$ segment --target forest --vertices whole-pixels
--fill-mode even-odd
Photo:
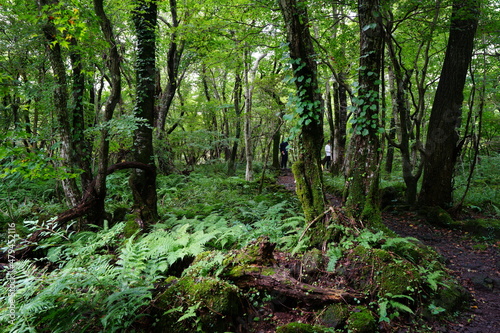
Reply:
[[[0,0],[0,139],[0,332],[198,332],[215,333],[318,332],[499,332],[500,326],[500,1],[496,0],[203,0]]]

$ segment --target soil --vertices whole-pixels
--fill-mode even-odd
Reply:
[[[403,237],[413,237],[432,247],[445,258],[447,265],[451,272],[471,294],[472,298],[469,309],[459,314],[453,321],[433,323],[428,323],[432,328],[432,332],[471,333],[500,333],[500,241],[493,242],[478,238],[462,230],[442,228],[429,225],[424,218],[414,211],[391,209],[383,212],[384,223],[392,230]],[[291,192],[295,190],[295,182],[291,170],[283,170],[277,181]],[[297,321],[308,315],[303,313],[296,313],[291,312],[281,314],[275,313],[275,320],[286,322],[294,321],[293,318],[279,318],[282,317],[295,317]],[[341,205],[341,200],[327,193],[327,198],[333,206]],[[411,328],[405,331],[411,332]]]

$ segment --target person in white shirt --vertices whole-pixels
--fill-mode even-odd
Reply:
[[[325,147],[325,156],[326,154],[324,161],[325,168],[328,170],[330,168],[331,162],[331,148],[330,141],[328,141]]]

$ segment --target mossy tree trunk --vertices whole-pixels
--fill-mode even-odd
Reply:
[[[317,68],[314,50],[310,33],[306,2],[299,0],[280,0],[279,4],[285,23],[289,45],[290,56],[294,73],[294,79],[297,90],[297,115],[299,119],[300,135],[299,159],[292,168],[296,181],[296,190],[304,211],[307,221],[312,221],[322,214],[325,208],[325,198],[323,188],[322,172],[320,162],[323,139],[322,101],[317,78]],[[325,223],[315,223],[313,228],[309,230],[313,246],[319,246],[327,237]]]
[[[380,4],[379,0],[358,0],[358,9],[360,28],[360,61],[358,95],[354,102],[357,107],[353,115],[354,131],[351,141],[351,158],[348,177],[347,188],[348,195],[346,205],[347,209],[354,218],[364,220],[366,226],[373,227],[380,226],[380,215],[378,195],[379,187],[380,142],[379,135],[379,94],[381,59],[383,44],[383,35],[381,20]]]
[[[155,95],[156,61],[155,55],[156,45],[157,3],[154,1],[138,0],[133,15],[133,19],[137,36],[137,55],[136,68],[137,84],[135,112],[135,117],[145,119],[145,123],[139,125],[134,134],[134,160],[151,166],[153,172],[149,172],[142,169],[135,169],[131,176],[129,181],[133,194],[135,212],[141,228],[145,228],[156,221],[157,217],[156,170],[154,163],[153,140],[153,131],[155,111]]]

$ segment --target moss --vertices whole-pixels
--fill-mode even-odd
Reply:
[[[452,226],[455,223],[449,213],[440,207],[435,206],[437,207],[426,207],[424,213],[426,217],[427,222],[430,224],[435,226],[448,227]]]
[[[316,249],[312,249],[304,254],[302,260],[301,259],[303,274],[304,274],[308,275],[318,271],[319,270],[324,270],[325,268],[325,260],[321,251],[322,250]]]
[[[443,257],[432,248],[423,244],[422,242],[417,239],[411,238],[405,238],[397,237],[388,239],[386,243],[383,245],[383,249],[390,251],[407,260],[417,265],[422,265],[426,266],[437,261],[443,263],[445,262],[445,258]]]
[[[323,182],[322,173],[318,165],[314,165],[306,166],[303,160],[299,160],[292,165],[292,169],[296,183],[296,190],[297,196],[301,202],[306,221],[312,221],[323,213],[325,209],[325,202],[323,188]],[[308,231],[310,238],[311,247],[314,247],[323,243],[325,240],[329,239],[330,232],[327,228],[327,224],[319,222],[314,223]]]
[[[137,222],[136,221],[136,215],[134,214],[127,214],[125,217],[126,223],[123,231],[125,239],[126,238],[128,238],[135,234],[136,232],[140,230],[140,228]]]
[[[289,323],[276,329],[276,333],[324,333],[325,329],[321,327],[303,323],[293,322],[294,323]]]
[[[226,282],[213,278],[198,278],[187,276],[179,279],[171,278],[166,280],[164,284],[167,289],[157,297],[155,304],[156,314],[158,322],[159,333],[176,332],[181,333],[186,332],[192,332],[199,327],[205,332],[224,332],[234,330],[236,323],[236,318],[241,315],[242,309],[241,307],[242,301],[239,294],[238,288]],[[190,312],[194,312],[192,316],[179,321],[180,318]]]
[[[464,310],[470,301],[471,297],[468,291],[455,280],[450,278],[444,277],[441,282],[442,284],[438,290],[434,294],[432,302],[433,304],[446,310],[445,315],[450,315],[457,311]]]
[[[374,316],[370,310],[363,306],[359,306],[355,308],[355,309],[348,318],[347,325],[348,332],[353,333],[372,333],[376,331],[376,321]]]
[[[347,281],[354,288],[362,292],[382,297],[387,294],[398,295],[406,295],[412,297],[414,292],[423,282],[416,266],[386,250],[380,249],[367,248],[363,246],[356,246],[347,256],[346,261],[349,265],[343,268]]]
[[[498,240],[500,239],[500,220],[496,219],[477,219],[473,220],[459,221],[454,223],[454,226],[459,228],[472,234],[476,236],[483,237],[487,239],[491,239]]]
[[[320,323],[326,327],[337,328],[341,328],[345,325],[350,313],[348,306],[345,304],[334,304],[325,308],[321,314],[319,318]]]

